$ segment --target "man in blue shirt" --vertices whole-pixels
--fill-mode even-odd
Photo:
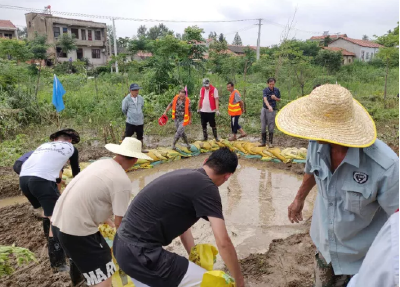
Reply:
[[[268,125],[269,141],[269,147],[273,147],[273,136],[275,125],[275,120],[277,107],[276,106],[276,102],[279,101],[281,97],[279,89],[275,87],[276,80],[273,78],[269,78],[267,82],[268,86],[263,91],[263,106],[261,110],[261,134],[262,138],[260,146],[266,146],[267,142],[267,137],[266,128]]]
[[[316,88],[309,95],[291,102],[278,113],[276,121],[278,129],[287,134],[310,140],[303,181],[293,202],[288,209],[288,216],[291,223],[302,221],[302,211],[306,197],[314,186],[318,186],[318,194],[315,202],[310,233],[317,250],[315,257],[315,287],[346,286],[352,276],[358,272],[367,252],[378,233],[387,220],[399,208],[399,158],[385,143],[376,138],[376,130],[375,123],[363,106],[353,98],[350,92],[339,85],[326,84]]]

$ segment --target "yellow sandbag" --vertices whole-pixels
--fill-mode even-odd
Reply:
[[[188,155],[190,155],[192,153],[191,150],[190,150],[185,146],[179,145],[178,147],[180,150]]]
[[[199,150],[200,150],[202,146],[202,142],[198,141],[195,142],[191,144],[193,145]]]
[[[281,152],[279,148],[272,148],[268,149],[268,151],[269,152],[275,156],[275,157],[279,159],[283,162],[286,163],[290,161],[290,159],[286,158],[285,157],[281,155]]]
[[[203,279],[201,285],[200,283],[200,287],[233,287],[235,286],[234,279],[223,271],[215,270],[213,271],[208,271],[203,275]]]
[[[85,169],[87,167],[92,163],[90,162],[80,162],[79,165],[81,170]]]
[[[242,142],[237,141],[233,142],[233,147],[242,152],[246,154],[246,150],[242,147],[244,146],[242,146],[243,142]]]
[[[258,148],[256,143],[254,143],[246,142],[242,144],[242,146],[245,150],[247,154],[256,155],[258,154],[257,150],[253,150],[256,148]]]
[[[114,228],[113,228],[107,224],[103,224],[98,227],[98,228],[100,232],[103,237],[111,240],[115,240],[114,239],[116,233],[116,229]]]
[[[63,172],[63,176],[68,177],[66,178],[71,178],[73,177],[72,172],[73,171],[69,168],[65,168]]]
[[[253,147],[251,150],[253,154],[257,155],[261,155],[262,157],[266,156],[266,153],[264,153],[264,150],[267,148],[263,147]]]
[[[142,164],[149,163],[149,161],[145,159],[138,159],[136,163],[136,164],[141,165]]]
[[[210,151],[212,148],[211,144],[208,142],[203,142],[201,148],[206,150]]]
[[[300,148],[299,151],[299,155],[304,159],[308,158],[307,157],[307,149],[305,148]]]
[[[285,158],[294,159],[305,159],[304,155],[304,151],[302,154],[300,151],[300,149],[294,148],[287,148],[281,151],[281,155],[285,157]]]
[[[113,254],[113,252],[111,252],[112,254],[112,259],[114,263],[116,268],[116,272],[112,275],[112,286],[115,287],[135,287],[134,283],[132,281],[128,275],[120,269]]]
[[[270,161],[274,158],[271,157],[265,156],[261,158],[261,161]]]
[[[207,142],[211,145],[211,150],[214,151],[219,149],[219,145],[217,144],[215,140],[211,140]]]
[[[153,150],[149,150],[147,154],[147,155],[153,159],[155,161],[156,161],[160,160],[158,156],[157,158],[157,156],[154,152]]]
[[[219,141],[215,143],[220,147],[225,147],[225,145],[222,141]]]
[[[158,159],[159,160],[166,160],[167,158],[162,155],[158,150],[154,149],[150,151],[154,152],[153,153]]]
[[[191,250],[191,252],[189,256],[189,260],[203,268],[209,271],[212,270],[214,265],[216,261],[216,257],[218,253],[217,248],[210,244],[196,244]]]

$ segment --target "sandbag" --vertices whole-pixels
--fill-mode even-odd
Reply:
[[[285,157],[281,155],[281,152],[279,148],[272,148],[268,149],[268,152],[274,155],[276,158],[285,163],[287,163],[291,160],[289,158],[285,158]]]
[[[210,244],[196,244],[191,250],[191,252],[189,256],[189,260],[203,268],[209,271],[212,270],[214,265],[216,261],[216,257],[218,253],[217,248]]]
[[[203,276],[203,279],[201,285],[200,283],[200,287],[233,287],[235,286],[234,279],[223,271],[215,270],[211,271],[207,271]]]

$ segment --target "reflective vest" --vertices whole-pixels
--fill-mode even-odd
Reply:
[[[228,114],[231,116],[237,116],[242,114],[242,111],[239,102],[235,104],[234,103],[235,93],[238,93],[240,97],[240,95],[239,91],[235,89],[231,94],[230,96],[228,108]]]
[[[209,99],[210,107],[212,111],[216,110],[216,105],[214,95],[215,87],[211,85],[210,84],[209,91]],[[202,87],[201,91],[200,102],[200,108],[201,110],[202,106],[205,94],[205,87]]]
[[[186,97],[185,100],[185,110],[183,126],[184,126],[188,125],[190,121],[189,110],[189,101],[190,101],[188,97]],[[174,98],[172,105],[172,119],[175,119],[176,108],[177,100],[178,102],[179,95],[176,95]]]

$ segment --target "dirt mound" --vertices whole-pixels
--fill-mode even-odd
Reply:
[[[267,253],[261,254],[252,254],[244,259],[240,260],[242,271],[249,283],[249,286],[261,286],[265,287],[269,286],[280,287],[301,287],[312,286],[313,282],[313,256],[315,253],[315,248],[307,232],[302,234],[296,234],[284,239],[273,240]]]
[[[28,265],[24,265],[19,267],[15,266],[16,272],[12,275],[0,279],[0,286],[15,287],[26,287],[30,286],[51,287],[65,287],[70,286],[70,282],[69,275],[65,273],[61,273],[53,274],[48,258],[46,241],[42,229],[42,220],[34,216],[29,204],[18,204],[6,207],[0,209],[0,218],[3,218],[0,222],[0,245],[10,245],[14,244],[20,247],[24,247],[34,252],[38,262],[33,262]]]
[[[82,162],[86,162],[90,160],[96,160],[102,157],[111,157],[114,155],[103,147],[85,147],[79,149],[79,161]]]
[[[0,198],[2,198],[16,196],[20,195],[19,184],[19,178],[17,174],[13,171],[12,167],[0,167]]]

